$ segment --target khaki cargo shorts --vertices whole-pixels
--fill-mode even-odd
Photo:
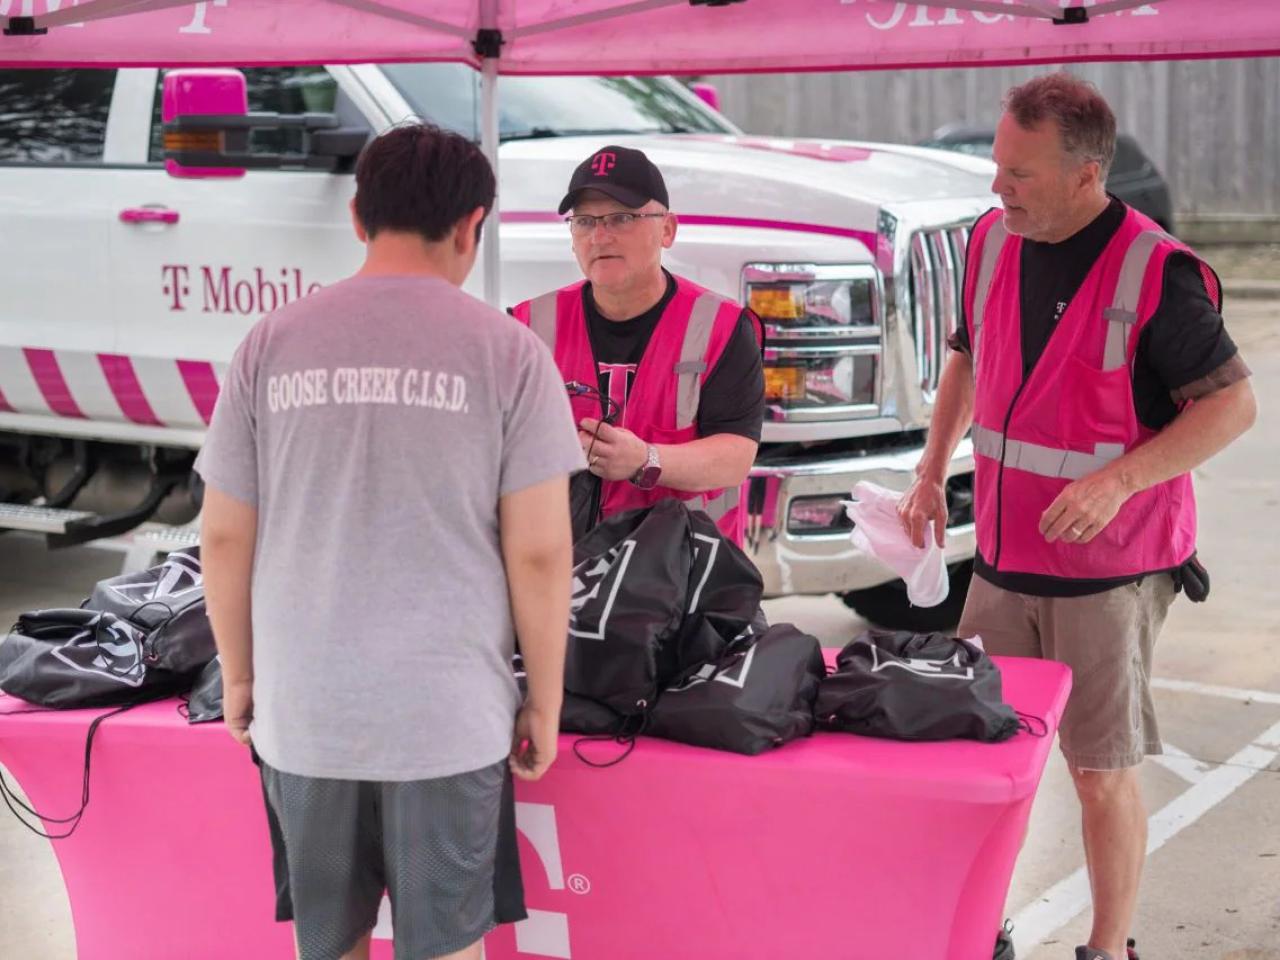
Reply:
[[[988,654],[1052,659],[1072,668],[1073,685],[1059,731],[1061,748],[1069,764],[1078,769],[1109,770],[1137,766],[1145,756],[1162,753],[1150,685],[1154,644],[1175,594],[1172,577],[1161,572],[1099,594],[1071,598],[1031,596],[1004,590],[974,575],[958,631],[960,637],[980,636]]]

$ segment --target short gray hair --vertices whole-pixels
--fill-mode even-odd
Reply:
[[[1033,79],[1009,90],[1002,106],[1023,129],[1029,130],[1046,120],[1051,120],[1058,127],[1064,151],[1079,162],[1098,162],[1100,169],[1100,177],[1104,182],[1115,155],[1116,123],[1114,113],[1094,85],[1065,72],[1058,72]]]

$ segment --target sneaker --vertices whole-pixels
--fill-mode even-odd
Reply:
[[[1077,946],[1075,953],[1075,960],[1115,960],[1110,954],[1105,951],[1085,946]]]
[[[1012,925],[1007,919],[1005,924],[997,933],[993,955],[993,960],[1015,960],[1015,954],[1014,945],[1011,937]]]

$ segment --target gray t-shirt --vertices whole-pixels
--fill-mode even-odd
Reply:
[[[519,697],[510,666],[514,635],[498,528],[498,498],[584,466],[563,382],[546,347],[524,326],[439,279],[420,277],[349,278],[262,319],[241,344],[226,377],[196,469],[210,486],[259,510],[252,590],[255,717],[250,731],[263,760],[281,771],[314,777],[399,781],[441,777],[489,766],[508,754]]]

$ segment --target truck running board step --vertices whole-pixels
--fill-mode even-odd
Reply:
[[[52,549],[78,545],[93,540],[121,535],[137,527],[151,517],[171,490],[185,479],[185,474],[176,470],[152,474],[149,490],[143,500],[135,507],[108,515],[90,514],[68,522],[62,531],[47,534],[47,542]]]
[[[51,534],[63,534],[69,524],[95,516],[89,512],[30,505],[0,503],[0,530],[20,530]]]
[[[200,523],[198,518],[186,525],[147,524],[139,528],[131,535],[121,573],[128,574],[148,568],[161,560],[169,552],[198,545],[200,537]]]

